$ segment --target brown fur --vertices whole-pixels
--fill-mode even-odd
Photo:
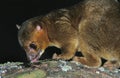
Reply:
[[[50,13],[42,17],[37,17],[26,21],[23,25],[19,32],[18,36],[20,44],[24,47],[28,55],[29,56],[34,54],[34,58],[38,55],[40,51],[37,50],[42,50],[44,51],[48,46],[53,45],[62,49],[62,54],[55,57],[55,58],[60,59],[68,60],[68,59],[72,58],[77,50],[81,50],[82,53],[84,57],[74,57],[74,59],[73,60],[81,62],[83,64],[93,67],[99,67],[101,64],[101,57],[109,61],[105,64],[113,64],[113,60],[115,65],[116,63],[119,68],[120,64],[120,7],[119,3],[114,0],[86,0],[70,8],[57,10]],[[29,49],[29,45],[33,42],[36,46],[37,44],[37,48],[30,52]],[[41,31],[39,31],[35,30],[37,25],[41,26]]]

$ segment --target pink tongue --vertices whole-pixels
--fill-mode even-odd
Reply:
[[[31,63],[35,63],[39,61],[37,59],[33,59],[31,62]]]

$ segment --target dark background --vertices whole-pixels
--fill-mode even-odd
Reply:
[[[82,0],[3,0],[3,1],[1,0],[0,3],[0,63],[2,63],[10,61],[20,61],[25,62],[26,60],[26,56],[24,51],[20,46],[18,42],[17,35],[17,31],[18,31],[16,27],[16,24],[23,24],[21,23],[28,19],[33,17],[38,16],[42,14],[45,14],[55,9],[57,9],[70,6],[77,3]],[[46,57],[48,57],[47,55]],[[50,50],[51,52],[51,49]]]

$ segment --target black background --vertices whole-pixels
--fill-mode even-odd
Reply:
[[[26,61],[26,56],[24,51],[20,46],[18,42],[17,35],[17,31],[18,31],[16,27],[16,24],[23,24],[21,23],[28,19],[33,17],[38,16],[42,14],[45,14],[55,9],[57,9],[70,6],[77,3],[82,0],[3,0],[3,1],[1,0],[0,3],[0,63],[3,63],[9,61]]]

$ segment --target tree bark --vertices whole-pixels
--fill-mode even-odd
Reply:
[[[70,61],[61,61],[63,60],[55,61],[51,61],[48,60],[44,61],[40,61],[40,64],[32,64],[28,67],[27,68],[24,64],[20,63],[9,63],[11,62],[4,64],[0,64],[0,78],[120,78],[120,70],[118,69],[113,70],[111,71],[104,68],[103,67],[99,68],[90,68],[86,66],[80,64],[76,62]]]

